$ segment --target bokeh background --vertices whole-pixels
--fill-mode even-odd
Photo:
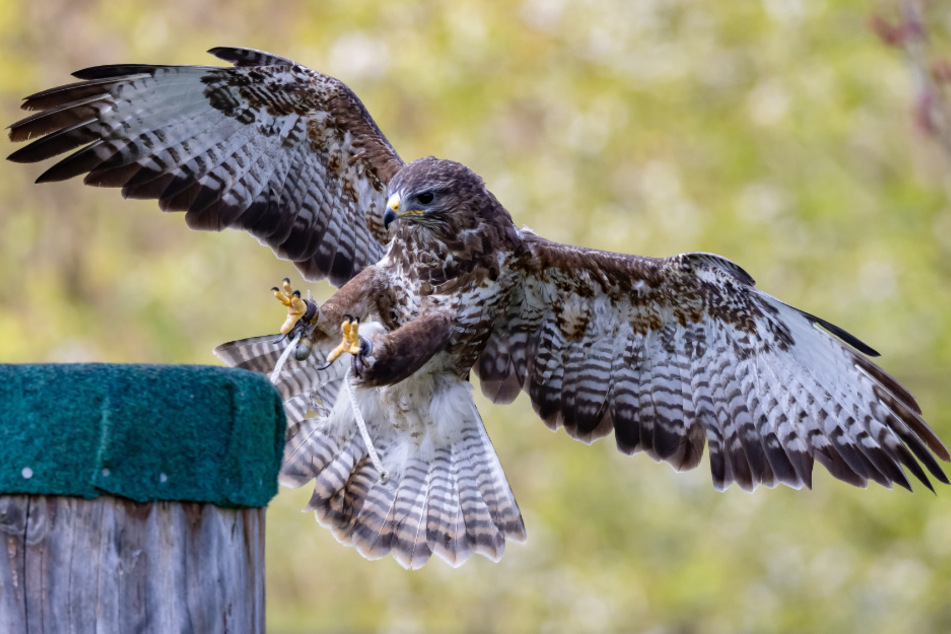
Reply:
[[[894,17],[896,4],[869,0],[772,0],[718,3],[681,0],[468,0],[433,2],[166,0],[160,3],[83,0],[0,0],[0,121],[16,121],[21,96],[68,81],[71,70],[107,62],[217,63],[203,51],[220,44],[270,49],[351,84],[405,160],[431,154],[465,162],[479,172],[520,223],[551,239],[656,257],[694,250],[717,252],[743,265],[766,291],[852,331],[883,353],[881,364],[918,396],[928,421],[951,442],[951,203],[951,165],[915,113],[922,93],[900,50],[885,46],[869,27],[870,16]],[[712,491],[707,463],[683,475],[646,458],[617,456],[610,439],[588,447],[545,429],[522,397],[511,407],[478,403],[525,516],[530,541],[511,546],[499,565],[480,558],[454,570],[436,559],[419,572],[407,573],[391,560],[367,562],[299,512],[308,492],[282,490],[268,513],[268,620],[270,632],[360,631],[951,632],[951,491],[857,490],[816,471],[814,490]],[[35,187],[31,182],[44,168],[1,163],[0,173],[0,362],[71,361],[217,363],[210,350],[219,342],[274,331],[284,314],[267,290],[284,275],[303,285],[295,271],[245,234],[189,233],[179,215],[159,213],[153,202],[122,201],[116,191],[83,187],[79,181]],[[931,50],[947,53],[951,8],[939,2],[926,4]],[[0,154],[15,149],[3,135]]]

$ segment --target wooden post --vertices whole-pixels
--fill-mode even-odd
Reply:
[[[0,632],[264,632],[264,507],[274,494],[284,439],[284,418],[279,395],[264,376],[239,370],[194,366],[89,365],[0,365],[0,628]]]

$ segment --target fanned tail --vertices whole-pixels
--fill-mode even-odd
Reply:
[[[423,370],[397,385],[378,388],[351,388],[386,476],[383,480],[358,429],[349,390],[342,389],[348,363],[344,360],[318,371],[318,360],[326,356],[317,350],[303,363],[289,356],[275,383],[283,396],[289,431],[279,483],[295,489],[314,481],[314,493],[307,507],[343,544],[353,546],[367,559],[379,559],[389,553],[405,568],[419,569],[434,554],[456,567],[477,553],[497,562],[502,556],[506,540],[525,541],[525,530],[520,511],[473,401],[470,384],[452,376]],[[225,343],[214,351],[228,365],[271,374],[289,341],[278,334]],[[372,337],[383,328],[369,323],[360,332]]]
[[[434,554],[456,567],[476,553],[498,562],[503,553],[506,540],[524,541],[525,527],[516,502],[471,397],[469,383],[442,375],[414,376],[395,387],[356,389],[356,398],[388,477],[381,478],[357,429],[350,399],[342,392],[329,416],[305,421],[286,446],[280,484],[296,488],[315,480],[315,490],[307,509],[314,511],[318,522],[331,530],[340,543],[353,546],[368,559],[379,559],[390,552],[403,567],[417,569]],[[396,405],[407,401],[425,404],[417,414]],[[394,419],[396,410],[405,415]]]

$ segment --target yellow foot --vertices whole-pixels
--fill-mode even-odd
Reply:
[[[341,327],[343,337],[341,343],[328,354],[327,359],[327,367],[331,364],[342,354],[348,352],[354,355],[359,355],[361,351],[361,342],[358,334],[359,324],[359,319],[349,315],[344,315],[344,320]]]
[[[280,330],[280,334],[286,334],[291,331],[300,318],[304,316],[307,310],[307,304],[302,298],[299,290],[292,290],[289,278],[284,278],[281,288],[275,287],[271,289],[274,295],[282,304],[288,308],[288,314],[286,319]]]

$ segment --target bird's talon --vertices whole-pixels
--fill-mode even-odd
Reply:
[[[271,290],[274,295],[288,310],[287,317],[282,325],[280,329],[281,334],[287,334],[291,331],[301,318],[306,316],[308,312],[308,301],[302,299],[300,290],[293,290],[290,284],[289,278],[284,278],[280,287],[273,287]]]
[[[359,336],[359,319],[349,314],[344,314],[344,319],[341,325],[342,337],[342,342],[328,354],[325,368],[330,366],[341,354],[348,353],[357,356],[361,355],[363,339]]]

